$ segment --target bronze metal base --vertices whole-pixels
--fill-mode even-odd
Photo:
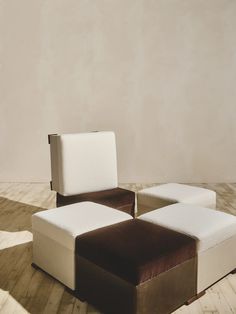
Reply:
[[[189,300],[184,304],[189,305],[201,297],[206,293],[205,290],[203,291],[189,299]]]

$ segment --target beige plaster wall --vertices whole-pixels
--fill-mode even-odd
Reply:
[[[0,40],[1,45],[0,145],[0,181],[44,181],[50,179],[48,133],[73,132],[92,130],[115,130],[117,137],[120,182],[164,182],[168,181],[191,182],[207,182],[236,181],[236,1],[229,0],[26,0],[2,0],[0,8],[1,13]]]

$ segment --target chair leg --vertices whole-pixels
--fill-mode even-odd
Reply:
[[[205,290],[196,295],[191,298],[187,301],[186,302],[186,303],[184,304],[189,305],[193,302],[201,297],[206,293]]]

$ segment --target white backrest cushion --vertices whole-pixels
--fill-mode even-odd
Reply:
[[[52,182],[52,189],[56,191],[60,194],[66,196],[115,188],[118,186],[117,171],[117,163],[116,150],[115,133],[106,131],[108,132],[96,132],[72,134],[50,135],[51,166]]]

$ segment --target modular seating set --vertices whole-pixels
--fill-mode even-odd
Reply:
[[[236,267],[236,217],[216,210],[216,193],[207,189],[174,183],[164,184],[141,190],[137,195],[137,206],[139,215],[135,218],[135,193],[118,187],[115,136],[113,132],[93,132],[79,134],[50,135],[52,179],[51,186],[57,193],[57,208],[43,211],[32,215],[33,243],[33,264],[42,269],[73,291],[78,298],[92,304],[103,313],[146,314],[156,313],[161,314],[170,313],[185,303],[190,303],[204,294],[205,290],[221,278],[234,271]]]

